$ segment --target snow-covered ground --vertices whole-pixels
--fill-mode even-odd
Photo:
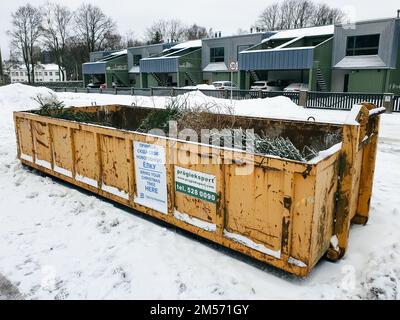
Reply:
[[[229,299],[375,299],[400,299],[400,215],[400,171],[396,168],[400,161],[400,115],[383,115],[370,222],[364,227],[352,226],[348,255],[338,263],[321,262],[307,279],[298,279],[285,273],[226,250],[193,238],[171,228],[155,223],[111,203],[22,166],[16,158],[16,145],[12,111],[29,109],[37,105],[31,98],[38,93],[47,94],[48,89],[14,85],[0,88],[0,273],[15,285],[26,299]],[[319,121],[331,120],[344,122],[350,113],[338,111],[305,110],[289,103],[286,97],[263,100],[236,102],[235,109],[238,114],[277,116],[285,105],[289,117],[305,119],[311,114]],[[166,98],[131,97],[91,94],[58,93],[58,97],[68,105],[82,105],[115,103],[162,107],[166,103]],[[207,98],[196,93],[190,99],[199,101]]]

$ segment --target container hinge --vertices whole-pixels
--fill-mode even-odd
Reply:
[[[284,204],[285,210],[286,208],[289,212],[291,210],[292,202],[292,198],[290,197],[284,197]]]
[[[307,169],[302,173],[303,178],[305,179],[310,175],[312,168],[312,167],[311,165],[307,165]]]

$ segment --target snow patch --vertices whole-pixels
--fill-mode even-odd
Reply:
[[[326,150],[320,151],[318,155],[319,156],[317,156],[309,161],[308,164],[316,164],[322,160],[327,158],[336,153],[340,151],[342,147],[342,142],[339,143]]]
[[[255,242],[248,238],[238,234],[228,232],[227,230],[224,230],[224,235],[228,238],[244,245],[255,250],[263,253],[276,258],[279,259],[281,258],[281,253],[280,249],[279,251],[272,250],[264,246],[265,245],[255,243]]]
[[[179,212],[180,211],[175,210],[174,213],[174,217],[177,219],[207,231],[211,232],[215,232],[217,228],[216,225],[196,218],[194,217],[190,217],[188,214]]]
[[[51,163],[47,161],[38,159],[37,160],[36,158],[35,163],[40,166],[51,170],[52,168]]]
[[[33,158],[32,156],[21,153],[20,158],[21,156],[21,159],[31,162],[33,162]]]
[[[121,191],[117,188],[110,186],[108,186],[103,183],[102,186],[102,190],[109,193],[124,199],[129,200],[129,194],[124,191]]]
[[[72,178],[73,176],[71,171],[67,170],[56,165],[54,165],[54,171],[65,176]]]
[[[299,260],[292,257],[289,257],[288,262],[290,264],[295,265],[299,267],[304,268],[308,266],[303,262]]]
[[[87,177],[76,174],[75,180],[76,179],[78,181],[86,184],[93,187],[98,188],[98,183],[97,181]]]
[[[371,116],[384,112],[386,112],[386,108],[384,107],[380,107],[382,108],[376,108],[369,111],[369,116]]]
[[[338,239],[336,235],[332,236],[332,237],[330,241],[331,246],[335,249],[333,250],[339,251]]]

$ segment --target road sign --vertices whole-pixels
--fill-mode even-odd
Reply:
[[[229,71],[233,72],[238,70],[238,62],[236,61],[230,61],[229,64]]]

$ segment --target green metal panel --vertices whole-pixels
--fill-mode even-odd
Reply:
[[[178,86],[183,87],[187,85],[192,85],[190,78],[197,84],[201,84],[203,82],[203,78],[201,66],[202,60],[202,49],[197,50],[183,56],[179,57],[178,68],[179,69],[178,76]]]
[[[106,68],[106,79],[107,87],[110,88],[112,87],[112,82],[118,82],[123,85],[125,86],[129,86],[129,81],[128,66],[127,55],[123,55],[114,59],[110,59],[107,63]]]
[[[397,62],[397,68],[389,71],[388,82],[386,92],[394,93],[396,94],[400,94],[400,45],[398,49]]]
[[[349,75],[349,92],[382,93],[385,91],[386,76],[387,70],[358,70],[356,71],[352,71]]]
[[[314,56],[313,67],[310,71],[310,79],[309,86],[312,91],[317,90],[317,69],[320,69],[326,84],[329,92],[331,88],[332,68],[332,59],[333,39],[329,39],[317,46],[314,50]]]

